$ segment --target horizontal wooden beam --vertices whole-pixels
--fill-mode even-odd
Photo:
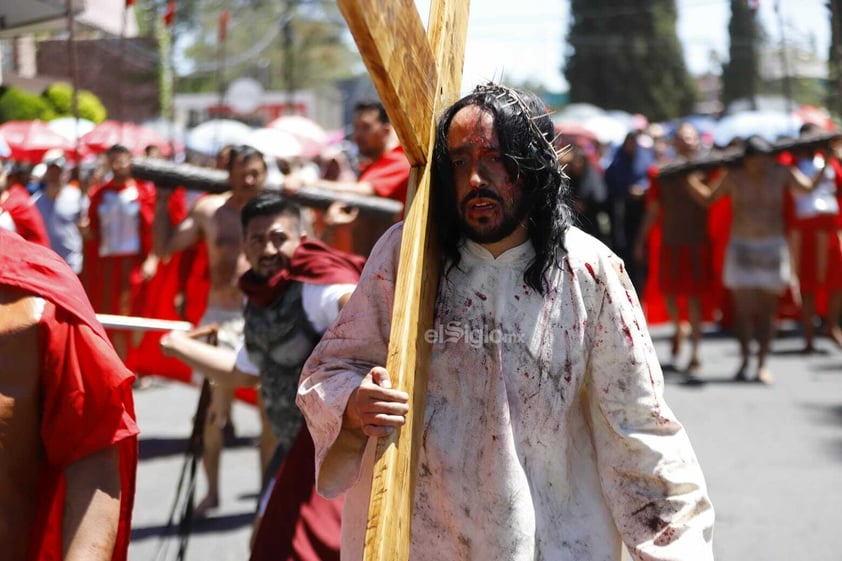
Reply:
[[[186,164],[180,164],[158,159],[136,158],[132,160],[132,176],[139,179],[153,182],[157,187],[170,188],[184,187],[189,190],[196,190],[214,193],[220,193],[230,190],[228,182],[228,172]],[[266,190],[274,190],[301,205],[324,210],[337,201],[358,209],[361,215],[365,217],[392,220],[398,219],[403,210],[403,205],[398,201],[380,197],[354,194],[313,187],[302,187],[293,193],[285,192],[281,186],[273,185],[265,185]]]

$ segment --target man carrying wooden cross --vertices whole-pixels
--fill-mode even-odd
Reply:
[[[699,465],[684,429],[664,401],[662,373],[637,298],[621,261],[600,243],[573,226],[565,199],[567,184],[552,143],[553,127],[543,104],[535,95],[488,83],[445,110],[437,125],[432,172],[432,221],[439,240],[441,269],[433,327],[423,335],[432,344],[425,408],[421,417],[409,550],[410,560],[618,560],[623,541],[636,560],[712,560],[713,511]],[[406,392],[395,390],[386,368],[393,309],[408,305],[395,297],[398,271],[402,224],[390,229],[374,248],[357,289],[304,367],[297,400],[315,441],[318,489],[327,497],[347,493],[343,521],[343,559],[361,559],[376,442],[403,426],[411,403]]]

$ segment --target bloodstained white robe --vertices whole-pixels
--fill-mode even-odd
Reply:
[[[438,295],[427,399],[412,522],[411,560],[556,561],[619,561],[622,538],[636,560],[712,560],[713,511],[699,465],[685,431],[663,399],[663,376],[638,302],[621,261],[602,244],[576,228],[569,229],[560,266],[550,270],[549,288],[543,296],[524,283],[522,274],[535,255],[530,241],[495,258],[481,246],[469,241],[461,249],[462,262],[442,279]],[[297,402],[305,415],[316,446],[317,487],[328,498],[347,491],[343,520],[343,560],[361,560],[373,463],[374,439],[341,427],[348,396],[372,367],[385,365],[401,231],[396,225],[377,243],[354,294],[304,367]]]

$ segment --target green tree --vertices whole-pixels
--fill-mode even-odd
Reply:
[[[568,35],[568,49],[564,71],[570,85],[570,102],[588,102],[607,109],[618,109],[646,115],[651,119],[662,120],[674,118],[691,113],[696,95],[695,86],[686,68],[676,30],[677,11],[674,0],[570,0],[571,23]]]
[[[176,90],[181,91],[216,91],[237,77],[246,76],[258,79],[268,90],[294,90],[314,87],[353,76],[362,69],[359,56],[346,39],[346,26],[333,0],[285,0],[281,2],[264,0],[189,0],[193,8],[184,21],[180,20],[180,11],[176,14],[174,35],[179,38],[174,45],[179,63]],[[218,40],[219,18],[223,9],[229,12],[226,39],[222,47]],[[147,10],[154,10],[158,18],[162,12],[163,0],[141,0]],[[152,30],[153,19],[149,19],[148,28]]]
[[[63,82],[52,83],[41,95],[52,109],[55,116],[73,116],[72,104],[73,89],[71,85]],[[107,112],[104,106],[97,96],[88,90],[79,90],[77,100],[79,117],[99,123],[105,120],[107,116]]]
[[[37,119],[46,120],[50,120],[57,116],[53,108],[45,98],[13,87],[9,87],[0,91],[0,122],[16,120],[33,120]]]
[[[759,24],[756,20],[755,10],[751,8],[746,0],[731,0],[731,18],[729,24],[729,61],[723,66],[722,79],[722,97],[723,105],[727,107],[732,101],[739,99],[749,99],[754,107],[758,87],[758,49],[762,34],[759,29]]]

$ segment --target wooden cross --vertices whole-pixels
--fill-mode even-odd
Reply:
[[[410,527],[419,442],[423,426],[430,348],[423,335],[432,325],[439,270],[439,256],[429,223],[430,203],[430,157],[435,137],[436,115],[459,95],[470,0],[432,0],[427,33],[412,0],[339,0],[340,7],[411,165],[406,214],[403,230],[386,367],[394,387],[409,392],[411,408],[405,426],[390,437],[378,440],[365,540],[364,560],[369,561],[405,561],[409,558]]]

